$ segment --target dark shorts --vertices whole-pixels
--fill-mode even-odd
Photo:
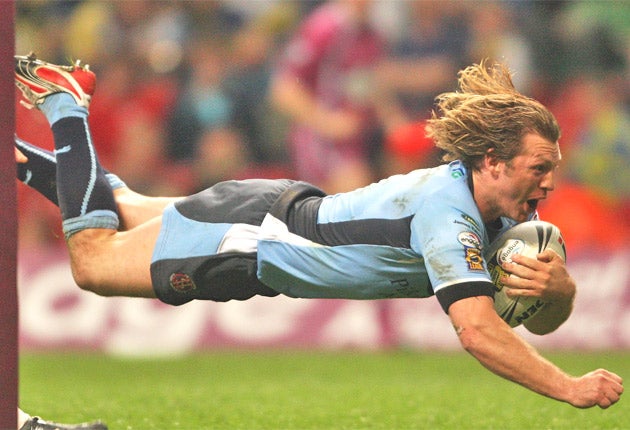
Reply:
[[[180,305],[196,299],[217,301],[246,300],[256,295],[273,296],[280,294],[259,281],[257,277],[257,256],[254,244],[253,251],[219,251],[226,235],[235,225],[260,226],[265,216],[269,213],[284,221],[289,217],[294,203],[306,197],[323,196],[323,192],[307,183],[288,180],[271,180],[257,179],[253,180],[223,182],[182,200],[166,208],[164,212],[161,230],[154,250],[151,268],[152,281],[156,295],[163,302],[174,305]]]

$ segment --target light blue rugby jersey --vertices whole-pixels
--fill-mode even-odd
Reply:
[[[468,172],[462,164],[456,161],[436,168],[417,170],[404,175],[397,175],[354,191],[323,197],[317,217],[318,228],[345,223],[370,228],[376,237],[381,232],[379,228],[393,222],[408,222],[408,228],[404,229],[406,237],[397,245],[354,243],[328,246],[279,240],[260,240],[258,244],[258,276],[261,281],[275,290],[292,297],[368,299],[428,297],[448,286],[482,281],[491,282],[482,254],[483,247],[488,245],[487,234],[468,184]]]

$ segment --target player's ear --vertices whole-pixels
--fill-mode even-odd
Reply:
[[[482,162],[483,168],[494,174],[498,174],[500,170],[501,160],[496,155],[494,148],[489,148],[483,158]]]

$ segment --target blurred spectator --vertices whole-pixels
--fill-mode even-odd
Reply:
[[[461,2],[447,0],[439,2],[405,2],[406,20],[400,35],[395,40],[385,59],[378,66],[377,105],[379,116],[384,128],[386,139],[382,162],[385,176],[432,165],[438,162],[438,155],[431,141],[425,138],[424,121],[429,118],[436,95],[452,89],[452,77],[461,69],[467,56],[469,31],[464,8]]]
[[[274,38],[276,29],[272,27],[276,18],[274,12],[246,24],[234,34],[231,45],[230,65],[223,82],[223,86],[233,105],[232,125],[242,133],[247,145],[245,149],[253,162],[258,165],[271,164],[289,164],[285,158],[286,147],[283,134],[284,130],[277,115],[271,108],[267,95],[269,90],[269,83],[274,55]]]
[[[426,121],[412,121],[400,125],[387,135],[384,147],[382,163],[381,167],[384,173],[389,176],[395,174],[408,172],[412,170],[424,167],[429,167],[439,164],[439,151],[437,151],[432,140],[426,136],[425,129]]]
[[[582,1],[580,2],[569,2],[559,15],[557,22],[557,31],[566,51],[563,60],[565,64],[567,77],[583,74],[596,74],[626,71],[630,57],[630,3],[625,1],[617,2],[604,2]]]
[[[511,7],[509,2],[492,0],[484,2],[483,8],[473,4],[469,4],[470,39],[469,43],[468,62],[478,62],[485,58],[505,62],[514,72],[513,81],[517,89],[525,94],[531,94],[531,87],[534,74],[533,53],[529,40],[520,32],[520,28],[516,23],[515,9]]]
[[[573,209],[565,213],[565,218],[579,224],[582,234],[588,235],[581,244],[588,244],[603,249],[613,249],[627,245],[627,240],[630,236],[630,172],[627,167],[630,162],[630,82],[628,75],[630,28],[630,5],[624,2],[570,2],[557,15],[557,36],[563,50],[559,90],[555,102],[552,107],[563,130],[561,141],[564,155],[564,169],[572,194],[561,200],[566,191],[558,189],[559,206]],[[571,236],[578,239],[577,225]],[[577,190],[581,190],[582,198],[576,197]],[[581,202],[581,210],[577,206],[577,202]]]
[[[371,2],[367,0],[339,0],[327,2],[312,12],[301,24],[283,53],[271,86],[271,99],[279,111],[288,116],[291,124],[291,131],[288,138],[297,178],[311,182],[332,193],[365,185],[374,179],[370,159],[369,136],[373,133],[374,117],[373,102],[371,98],[373,69],[383,54],[383,41],[369,21]]]
[[[221,41],[227,41],[236,30],[242,25],[245,18],[244,13],[229,6],[235,1],[207,0],[198,0],[194,1],[176,2],[177,6],[185,9],[187,15],[190,23],[190,33],[193,39],[205,39],[214,37],[217,42]],[[251,3],[260,3],[258,2],[248,2]]]
[[[227,71],[224,48],[208,38],[194,41],[186,57],[186,62],[189,69],[186,82],[179,94],[176,105],[169,118],[169,141],[167,149],[169,158],[174,161],[192,161],[197,154],[197,144],[202,134],[207,130],[217,127],[223,127],[231,122],[233,111],[232,101],[221,86]]]
[[[381,100],[387,96],[395,99],[390,101],[400,110],[384,117],[385,123],[414,120],[424,120],[430,117],[430,113],[434,103],[434,99],[439,93],[451,90],[453,81],[447,77],[455,75],[467,61],[468,44],[470,33],[465,14],[465,10],[460,2],[448,0],[439,2],[411,2],[405,3],[408,12],[403,31],[379,66],[378,79]]]
[[[560,143],[563,153],[561,170],[564,174],[564,180],[558,184],[549,201],[543,205],[542,216],[562,229],[569,249],[586,252],[595,250],[614,251],[627,245],[630,238],[630,172],[627,167],[630,162],[630,119],[628,111],[623,102],[623,92],[619,87],[624,85],[613,75],[606,79],[584,75],[569,81],[561,93],[554,110],[563,132]]]
[[[622,212],[619,206],[606,197],[583,185],[567,181],[563,181],[557,184],[556,190],[552,192],[547,200],[543,201],[539,210],[541,218],[558,226],[562,232],[570,258],[574,255],[586,254],[591,255],[601,252],[614,252],[628,247],[628,240],[630,236],[630,226],[628,222],[628,212]]]
[[[191,166],[194,176],[194,186],[196,191],[200,191],[223,180],[243,177],[249,165],[245,143],[239,132],[227,126],[206,129],[198,139],[196,156],[192,161]]]
[[[580,125],[566,154],[566,167],[571,179],[582,184],[587,184],[599,193],[616,202],[630,201],[630,126],[630,113],[624,103],[623,94],[623,81],[614,75],[610,75],[605,77],[591,78],[595,81],[591,85],[594,94],[595,110],[591,105],[591,112]]]

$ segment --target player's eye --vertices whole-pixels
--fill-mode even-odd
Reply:
[[[549,169],[544,165],[534,165],[536,166],[532,166],[532,170],[533,170],[538,174],[542,174],[546,173]]]

